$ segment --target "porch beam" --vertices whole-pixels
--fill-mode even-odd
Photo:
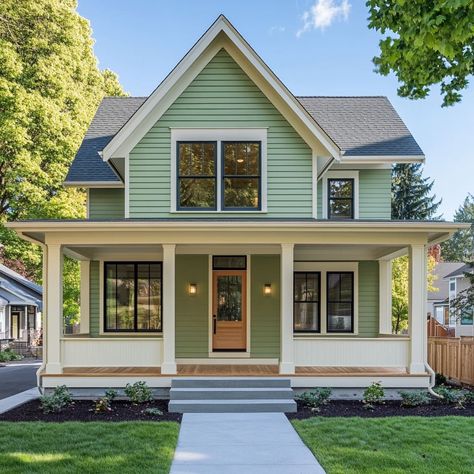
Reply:
[[[280,262],[281,268],[281,297],[280,338],[281,342],[280,355],[280,374],[295,374],[295,361],[293,331],[293,282],[294,260],[294,244],[285,243],[281,245],[281,258]]]
[[[426,288],[427,284],[426,279],[426,249],[424,245],[411,245],[409,248],[409,300],[408,323],[410,338],[410,360],[409,373],[426,373],[425,364],[427,356],[426,321]]]
[[[392,334],[392,260],[379,260],[379,334]]]
[[[163,246],[163,309],[162,319],[163,331],[163,361],[161,367],[161,374],[177,374],[177,369],[175,355],[175,255],[176,245],[172,244],[167,244]]]
[[[45,248],[46,274],[46,311],[47,311],[45,324],[47,336],[46,345],[46,373],[62,373],[60,337],[62,337],[63,319],[63,255],[61,245],[55,244],[50,244]]]

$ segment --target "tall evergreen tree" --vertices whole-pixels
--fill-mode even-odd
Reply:
[[[420,220],[433,219],[442,200],[436,201],[436,195],[430,195],[434,182],[422,176],[422,166],[419,162],[409,164],[398,164],[393,166],[392,171],[392,219],[399,220]]]
[[[460,230],[454,234],[452,238],[441,245],[441,256],[444,261],[459,262],[466,261],[474,257],[474,195],[469,193],[460,207],[456,211],[454,215],[454,222],[460,222],[471,223],[471,228]]]

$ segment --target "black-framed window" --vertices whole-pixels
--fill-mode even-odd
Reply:
[[[227,269],[236,270],[245,270],[247,266],[247,259],[245,255],[241,256],[213,256],[213,262],[212,260],[214,270],[222,270],[220,269],[229,270]]]
[[[222,210],[261,210],[261,142],[257,141],[242,141],[236,142],[222,141]]]
[[[327,272],[327,332],[342,332],[353,333],[354,317],[354,272]]]
[[[104,315],[104,332],[160,332],[162,328],[162,262],[104,262]]]
[[[320,332],[320,300],[321,276],[320,272],[294,272],[294,332]]]
[[[217,142],[210,142],[206,141],[196,142],[189,142],[179,141],[177,145],[177,210],[216,210],[217,198]]]
[[[340,178],[332,178],[327,180],[328,186],[328,219],[354,219],[354,179],[350,178],[338,179]]]

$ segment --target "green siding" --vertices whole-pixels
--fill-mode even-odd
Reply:
[[[208,127],[223,128],[268,127],[267,146],[267,156],[268,214],[256,214],[259,218],[272,217],[311,217],[312,213],[312,154],[309,147],[225,50],[221,50],[208,64],[130,153],[130,218],[150,218],[169,217],[170,205],[170,171],[171,127]],[[199,213],[200,218],[214,214]]]
[[[99,336],[100,330],[100,283],[99,285],[100,271],[99,269],[100,265],[100,261],[90,261],[90,297],[89,306],[90,316],[90,334],[93,338]]]
[[[183,358],[197,357],[202,358],[208,358],[209,318],[208,302],[209,296],[208,267],[208,255],[176,255],[176,357]],[[198,291],[196,295],[189,295],[188,290],[189,283],[196,283]]]
[[[115,188],[109,189],[91,188],[89,191],[89,200],[88,204],[89,208],[89,219],[107,219],[124,218],[124,207],[125,203],[124,194],[124,189]]]
[[[391,219],[391,169],[382,169],[378,170],[374,169],[365,169],[359,171],[359,215],[360,219]]]
[[[359,264],[359,337],[377,337],[379,333],[379,266],[377,261],[361,261]]]
[[[279,358],[280,352],[280,255],[251,255],[251,289],[250,293],[251,297],[251,357],[270,357]],[[272,295],[263,295],[264,283],[271,283],[272,287]]]

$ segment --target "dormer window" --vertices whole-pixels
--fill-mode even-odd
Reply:
[[[332,178],[327,180],[328,186],[328,219],[354,219],[354,180],[352,179]]]

